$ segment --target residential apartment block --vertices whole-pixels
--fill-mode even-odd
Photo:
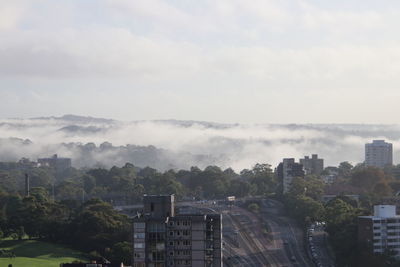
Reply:
[[[394,251],[399,258],[400,254],[400,216],[396,215],[396,206],[392,205],[375,205],[374,208],[374,216],[362,216],[358,217],[358,238],[359,242],[366,244],[371,248],[373,253],[383,253],[387,249]]]
[[[220,214],[176,214],[174,206],[174,195],[150,196],[144,195],[144,212],[133,219],[133,266],[136,267],[192,266],[197,267],[207,267],[222,266],[222,218]]]
[[[365,146],[365,162],[366,166],[371,166],[375,167],[382,168],[388,165],[392,165],[393,163],[393,148],[391,143],[388,143],[383,140],[373,140],[373,142],[371,143],[367,143]]]
[[[305,173],[303,169],[303,165],[296,163],[294,158],[285,158],[282,163],[279,164],[277,168],[278,179],[281,181],[283,189],[283,193],[287,193],[290,189],[291,184],[294,177],[304,177]]]
[[[317,154],[312,154],[311,159],[309,156],[305,156],[304,158],[299,160],[300,164],[303,165],[304,170],[307,175],[311,174],[314,175],[320,175],[322,172],[324,168],[324,160],[320,158],[319,159]]]

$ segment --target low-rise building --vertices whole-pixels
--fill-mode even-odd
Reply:
[[[337,175],[331,174],[327,174],[329,175],[321,175],[321,178],[324,183],[329,185],[333,184],[336,180],[337,179]]]
[[[53,168],[58,172],[61,172],[67,169],[71,168],[71,162],[72,162],[70,158],[62,158],[57,156],[59,155],[55,154],[52,157],[48,158],[39,158],[38,160],[38,164],[41,166],[47,166]]]

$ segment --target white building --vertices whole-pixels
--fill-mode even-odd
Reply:
[[[387,143],[383,140],[373,140],[373,142],[371,143],[367,143],[365,146],[365,162],[366,166],[371,166],[375,167],[382,168],[388,165],[392,165],[393,163],[393,150],[392,145],[391,143]]]
[[[400,216],[396,215],[396,206],[392,205],[375,205],[374,208],[374,216],[362,216],[358,217],[358,238],[359,242],[365,243],[371,246],[374,253],[383,253],[387,249],[391,250],[395,252],[397,257],[400,257]]]

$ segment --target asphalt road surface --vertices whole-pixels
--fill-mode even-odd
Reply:
[[[315,226],[314,230],[315,229],[312,233],[312,245],[314,246],[318,259],[322,266],[323,267],[334,267],[334,261],[331,256],[328,249],[327,238],[328,236],[326,232],[324,231],[322,226]]]
[[[293,220],[287,217],[283,213],[283,205],[275,200],[261,200],[260,213],[257,215],[245,209],[235,206],[230,207],[223,205],[220,206],[216,205],[208,209],[223,214],[224,244],[224,261],[226,266],[257,266],[286,267],[292,266],[297,267],[313,267],[314,265],[308,258],[305,249],[303,231],[295,224]],[[266,235],[266,229],[270,230]]]

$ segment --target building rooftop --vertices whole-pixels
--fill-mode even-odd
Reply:
[[[360,218],[371,218],[375,219],[390,218],[400,218],[400,216],[396,214],[396,206],[394,205],[375,205],[374,208],[374,215],[372,216],[360,216]]]

